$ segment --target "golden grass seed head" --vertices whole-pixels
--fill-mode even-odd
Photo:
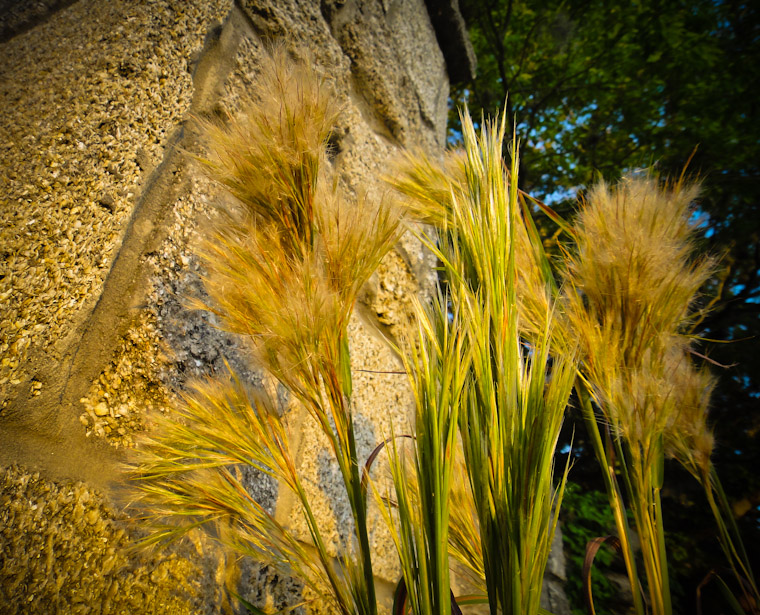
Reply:
[[[204,282],[212,302],[201,307],[217,313],[225,328],[248,339],[259,360],[281,381],[296,392],[303,392],[304,380],[301,374],[315,357],[336,356],[339,333],[345,330],[352,306],[332,283],[322,261],[314,255],[299,259],[290,257],[281,244],[282,240],[273,226],[251,222],[247,227],[221,229],[206,243],[203,255],[208,272]]]
[[[340,193],[319,190],[316,197],[317,251],[324,265],[325,273],[331,285],[343,297],[347,304],[352,306],[361,287],[378,267],[381,260],[398,241],[401,233],[402,212],[389,198],[373,199],[361,194],[356,203],[348,202]]]
[[[616,188],[601,183],[592,189],[575,224],[577,242],[576,253],[569,256],[562,299],[564,321],[579,341],[585,371],[596,390],[609,421],[633,442],[670,428],[679,418],[682,392],[673,382],[689,344],[683,332],[691,317],[690,311],[700,288],[713,271],[713,261],[708,258],[695,258],[690,206],[698,193],[697,187],[680,184],[662,188],[653,176],[625,178]]]
[[[603,182],[591,190],[576,222],[577,253],[569,259],[568,280],[573,289],[582,293],[585,304],[603,326],[609,322],[622,331],[621,341],[629,345],[629,351],[644,338],[679,330],[685,325],[699,289],[712,273],[713,263],[710,258],[695,259],[690,207],[699,192],[697,186],[681,186],[661,188],[654,177],[628,177],[613,189]]]
[[[698,471],[703,476],[708,476],[711,464],[711,457],[715,443],[714,434],[708,422],[709,405],[716,380],[706,367],[697,367],[689,356],[684,356],[671,369],[670,377],[680,411],[670,428],[666,433],[666,454],[677,459],[684,467],[693,472]]]
[[[307,245],[313,240],[314,221],[313,198],[324,165],[327,140],[342,108],[331,86],[306,66],[290,61],[285,50],[278,46],[265,58],[254,86],[256,97],[247,101],[244,112],[224,123],[202,120],[201,125],[209,142],[210,158],[201,160],[211,176],[227,188],[255,218],[276,222],[296,249],[304,240]]]
[[[432,159],[426,152],[419,150],[411,152],[406,152],[397,163],[391,175],[385,179],[403,196],[402,206],[414,220],[445,230],[451,223],[453,199],[462,192],[467,180],[465,166],[466,157],[463,150],[448,151],[441,160]]]

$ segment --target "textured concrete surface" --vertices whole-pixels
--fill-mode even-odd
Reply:
[[[37,473],[29,473],[15,465],[0,471],[0,582],[0,612],[5,614],[58,613],[77,614],[104,613],[217,614],[223,605],[224,560],[214,556],[214,546],[206,542],[184,545],[180,548],[149,553],[129,551],[129,547],[140,535],[139,527],[109,505],[103,494],[84,483],[76,481],[52,481]]]

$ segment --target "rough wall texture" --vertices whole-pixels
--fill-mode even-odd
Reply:
[[[444,145],[448,82],[446,64],[423,0],[81,0],[77,2],[0,2],[3,62],[0,68],[0,220],[0,498],[0,611],[12,613],[217,613],[225,599],[220,589],[231,568],[205,540],[148,556],[121,549],[140,531],[119,508],[120,463],[137,433],[149,427],[152,412],[170,412],[171,402],[192,378],[222,369],[225,359],[249,381],[262,381],[240,342],[216,329],[210,315],[189,310],[185,300],[203,293],[193,245],[220,192],[182,154],[200,148],[189,117],[224,110],[234,112],[255,74],[267,40],[279,40],[333,79],[346,106],[336,131],[334,163],[347,190],[381,190],[378,178],[401,147],[413,145],[436,151]],[[430,260],[412,239],[405,238],[372,277],[351,326],[353,359],[358,370],[395,371],[399,365],[379,333],[392,334],[408,314],[410,295],[429,290],[434,281]],[[367,455],[379,440],[406,417],[411,400],[402,376],[360,371],[355,382],[361,454]],[[338,550],[347,512],[334,486],[336,471],[328,461],[319,435],[303,417],[294,416],[302,465],[326,523],[333,523],[332,548]],[[275,606],[284,604],[298,587],[249,562],[239,583],[250,599]],[[374,537],[379,556],[378,575],[390,585],[399,575],[389,538],[378,529]],[[289,503],[272,484],[258,480],[250,488],[284,520],[290,517]],[[552,569],[561,579],[564,565]]]

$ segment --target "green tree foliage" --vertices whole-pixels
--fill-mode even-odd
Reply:
[[[615,523],[605,493],[596,490],[586,491],[576,483],[568,482],[565,493],[563,517],[564,521],[562,530],[567,560],[567,573],[571,579],[581,579],[586,546],[589,541],[597,537],[609,535],[614,531]],[[592,571],[595,605],[599,612],[607,612],[617,606],[615,598],[619,591],[601,571],[608,571],[615,560],[614,550],[604,544],[595,558],[595,566]],[[584,604],[581,583],[570,582],[566,588],[568,598],[575,607],[573,611],[574,615],[585,615],[586,611],[578,606]],[[625,570],[615,570],[620,574],[625,574]]]
[[[719,273],[704,291],[703,303],[713,300],[712,310],[694,332],[704,338],[732,341],[726,345],[704,341],[697,350],[725,367],[710,366],[718,379],[711,412],[718,442],[714,458],[751,551],[760,552],[758,545],[760,478],[756,470],[760,461],[760,357],[756,351],[760,330],[760,123],[756,122],[760,92],[760,5],[738,0],[639,0],[625,4],[592,0],[460,0],[478,59],[478,78],[453,88],[453,108],[467,102],[474,117],[496,113],[506,98],[508,114],[515,118],[522,153],[520,173],[523,188],[538,198],[552,200],[559,210],[573,208],[574,197],[599,177],[614,181],[625,171],[653,165],[662,176],[677,177],[690,157],[688,172],[703,179],[698,208],[705,218],[702,226],[704,249],[722,257]],[[704,498],[684,478],[672,495],[683,505],[674,508],[671,527],[688,528],[695,542],[689,565],[678,582],[692,588],[721,557],[711,533],[711,521]],[[461,129],[453,110],[450,125],[455,139]],[[575,433],[576,451],[583,451],[584,435]],[[583,480],[583,459],[576,466],[576,480]],[[589,467],[589,478],[598,470]]]

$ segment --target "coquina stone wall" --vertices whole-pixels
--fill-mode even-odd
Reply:
[[[0,0],[0,357],[0,613],[216,613],[227,607],[223,584],[234,584],[252,602],[281,608],[299,592],[298,583],[247,561],[241,573],[202,535],[176,547],[147,554],[125,549],[142,530],[122,508],[128,497],[120,464],[154,414],[171,412],[172,403],[192,379],[223,370],[225,360],[250,382],[263,381],[242,343],[218,330],[209,314],[187,309],[188,300],[203,295],[195,244],[220,195],[185,153],[203,151],[191,118],[235,111],[253,82],[267,43],[277,41],[332,80],[345,106],[334,136],[334,164],[347,191],[383,189],[379,179],[401,147],[421,147],[434,153],[444,147],[449,75],[464,76],[474,65],[455,2],[409,0],[80,0],[76,2]],[[390,421],[402,424],[412,403],[403,375],[393,374],[400,366],[382,338],[394,335],[409,313],[411,296],[429,291],[435,281],[430,258],[407,236],[386,259],[365,289],[351,325],[361,455],[367,455],[389,431]],[[280,391],[283,410],[295,413],[300,461],[337,553],[347,513],[319,434]],[[390,589],[399,575],[391,542],[379,529],[375,534],[380,582]],[[554,549],[546,605],[559,614],[567,607],[559,585],[565,571],[560,549]],[[249,488],[282,519],[291,519],[289,502],[268,481],[256,480]]]

